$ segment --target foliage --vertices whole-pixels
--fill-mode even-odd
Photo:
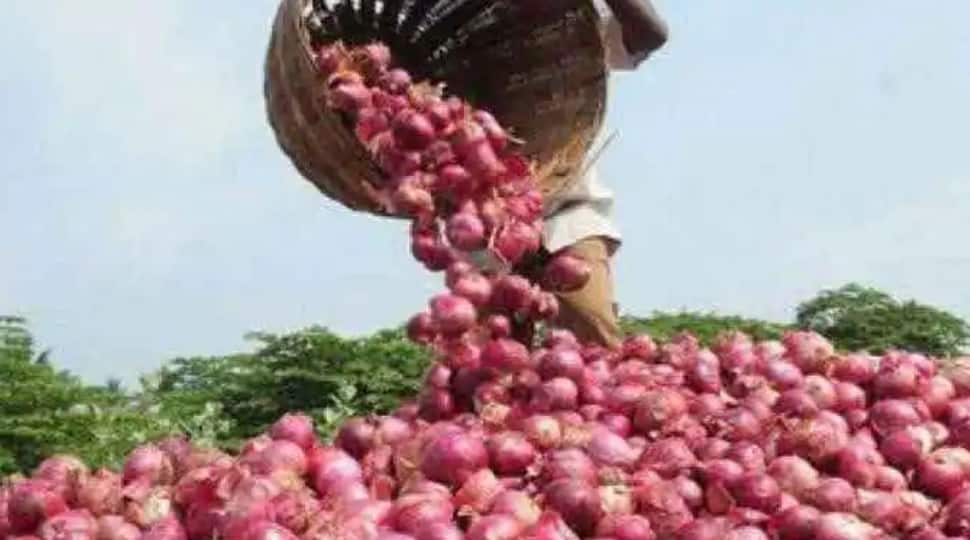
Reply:
[[[899,301],[885,292],[855,284],[850,284],[838,289],[824,291],[811,300],[799,305],[797,312],[797,323],[799,327],[816,331],[828,337],[842,350],[868,350],[874,353],[880,353],[894,349],[916,351],[942,357],[959,355],[970,342],[970,325],[959,318],[942,310],[913,301]]]
[[[35,355],[32,338],[23,319],[9,317],[0,319],[0,475],[30,469],[46,456],[72,451],[93,465],[114,464],[134,444],[148,437],[158,436],[166,430],[151,417],[129,408],[123,396],[98,387],[85,385],[71,374],[56,371],[47,360],[47,355]]]
[[[710,344],[721,334],[730,330],[740,330],[759,340],[778,339],[788,327],[782,324],[733,316],[723,316],[712,313],[683,312],[677,313],[656,312],[647,318],[641,318],[626,316],[621,319],[621,325],[626,334],[639,334],[646,333],[659,340],[664,341],[684,332],[688,332],[694,335],[703,343]]]
[[[315,327],[283,336],[261,333],[250,336],[261,344],[255,353],[214,358],[201,357],[177,359],[154,376],[156,381],[148,385],[165,415],[176,416],[207,403],[218,403],[232,426],[230,432],[232,442],[256,434],[286,412],[300,410],[315,417],[323,435],[329,434],[344,418],[357,414],[389,411],[404,398],[415,393],[420,385],[420,378],[428,364],[427,352],[408,342],[400,330],[380,332],[370,337],[355,339],[342,338],[323,328]]]

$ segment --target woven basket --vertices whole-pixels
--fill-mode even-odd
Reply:
[[[446,82],[447,91],[493,113],[524,144],[522,151],[536,163],[538,183],[545,196],[559,192],[578,176],[586,154],[602,124],[606,93],[606,69],[597,13],[590,0],[382,0],[329,0],[283,0],[273,27],[266,64],[265,94],[269,119],[280,145],[301,173],[326,195],[352,209],[382,214],[367,195],[382,174],[339,115],[325,106],[321,97],[325,84],[314,65],[312,51],[320,45],[339,40],[351,45],[380,40],[391,46],[396,62],[406,68],[416,79]]]

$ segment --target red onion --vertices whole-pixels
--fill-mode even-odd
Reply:
[[[458,335],[470,329],[475,323],[477,319],[477,312],[474,306],[468,299],[451,294],[442,294],[433,298],[430,303],[432,317],[438,329],[443,332],[450,335]]]
[[[783,456],[775,459],[769,464],[768,473],[776,480],[783,491],[799,497],[813,490],[819,481],[819,473],[809,462],[798,456]]]
[[[497,514],[483,517],[472,523],[466,534],[466,540],[513,540],[517,539],[524,529],[523,525],[513,517],[506,515]]]
[[[878,456],[873,449],[863,446],[856,442],[851,442],[838,453],[835,465],[837,473],[843,478],[860,487],[872,487],[877,483],[878,468],[881,464],[870,457],[874,453]]]
[[[295,443],[285,440],[274,440],[261,451],[252,453],[243,458],[242,462],[250,468],[255,474],[272,475],[289,472],[301,477],[306,473],[308,465],[307,457],[302,448]]]
[[[882,466],[876,468],[876,475],[875,488],[888,491],[898,491],[906,488],[908,484],[906,477],[901,472],[894,468],[889,466]]]
[[[804,376],[800,369],[795,365],[789,362],[780,360],[772,360],[766,363],[762,374],[778,388],[784,390],[801,387],[804,382]]]
[[[483,247],[486,240],[486,231],[485,226],[477,215],[469,212],[458,212],[449,219],[447,225],[447,236],[450,243],[456,248],[465,251],[474,251]]]
[[[642,516],[636,515],[610,515],[601,520],[596,529],[597,536],[604,537],[611,537],[617,540],[653,540],[655,537],[649,521]]]
[[[694,519],[685,501],[680,496],[674,486],[667,482],[655,482],[640,486],[635,490],[634,494],[638,504],[639,514],[644,516],[649,520],[654,531],[658,537],[663,538],[671,537]]]
[[[475,273],[471,273],[459,279],[452,289],[455,294],[468,300],[476,306],[484,306],[488,304],[490,300],[492,292],[492,285],[488,278],[480,274]]]
[[[155,445],[147,445],[135,449],[129,456],[124,466],[123,479],[125,485],[140,479],[153,484],[170,484],[174,478],[174,468],[170,458]]]
[[[749,409],[740,407],[726,411],[721,417],[720,420],[723,429],[721,436],[730,441],[749,440],[758,436],[761,432],[761,422]]]
[[[71,510],[59,514],[49,519],[41,525],[38,531],[38,536],[43,540],[63,540],[67,539],[94,540],[98,530],[98,524],[90,513],[86,510]]]
[[[733,444],[724,456],[727,458],[736,461],[746,470],[760,472],[764,470],[766,466],[765,455],[764,451],[761,447],[754,443],[746,441],[741,441]]]
[[[340,84],[330,90],[327,95],[329,107],[345,112],[353,113],[372,106],[373,93],[367,87],[359,83],[346,83]]]
[[[482,351],[481,358],[482,365],[487,368],[502,371],[512,371],[519,370],[526,367],[529,361],[529,353],[525,346],[518,342],[510,339],[495,339],[488,342]]]
[[[560,377],[564,377],[576,381],[580,380],[583,375],[585,365],[582,357],[576,349],[569,347],[560,346],[553,349],[543,356],[539,371],[540,375],[545,379],[550,379]]]
[[[647,392],[636,409],[634,424],[637,429],[644,433],[658,429],[671,420],[685,414],[688,410],[688,403],[684,396],[675,390],[663,388]]]
[[[938,529],[931,527],[924,527],[910,533],[906,538],[908,540],[951,540],[948,536]]]
[[[403,150],[422,150],[432,143],[435,136],[435,129],[428,117],[421,113],[413,110],[404,110],[395,116],[392,125],[393,132],[395,140]]]
[[[942,376],[936,376],[928,380],[921,396],[929,408],[934,418],[940,418],[946,413],[948,404],[956,397],[957,393],[955,385],[948,379]]]
[[[545,501],[548,506],[560,514],[568,526],[581,536],[589,536],[595,530],[596,526],[603,514],[599,493],[587,483],[577,479],[563,478],[554,481],[547,485],[544,491]]]
[[[870,422],[877,434],[884,436],[910,426],[919,424],[921,420],[913,405],[907,401],[895,399],[885,399],[877,402],[870,408]]]
[[[363,474],[359,464],[350,455],[339,449],[328,447],[320,447],[312,450],[309,456],[308,473],[316,490],[323,498],[335,493],[335,487],[348,482],[359,482],[363,480]]]
[[[34,479],[48,482],[52,488],[58,490],[60,495],[69,503],[73,502],[74,496],[72,488],[78,481],[82,481],[89,473],[88,467],[76,457],[67,455],[57,455],[46,459],[38,465],[33,474]]]
[[[942,528],[947,534],[954,535],[964,538],[970,535],[970,490],[966,489],[951,500],[944,509],[942,516]]]
[[[687,370],[687,381],[693,390],[699,392],[716,393],[721,391],[722,387],[722,383],[720,375],[720,368],[717,357],[705,350],[700,352],[693,365]]]
[[[834,355],[834,348],[825,338],[813,332],[796,331],[787,333],[783,338],[783,342],[792,361],[805,373],[821,373],[825,371],[826,363]]]
[[[421,313],[412,317],[407,324],[406,331],[409,339],[415,343],[424,344],[429,344],[433,341],[436,334],[436,330],[434,320],[430,313]]]
[[[415,537],[411,535],[400,533],[385,529],[377,531],[376,540],[415,540]],[[365,539],[369,536],[364,536]]]
[[[589,456],[581,450],[574,448],[551,451],[547,454],[542,469],[542,477],[548,482],[565,478],[577,479],[592,485],[597,482],[597,471],[596,466]]]
[[[837,398],[834,409],[841,412],[864,409],[867,404],[867,397],[865,391],[860,387],[852,383],[844,382],[838,382],[835,386],[835,390]]]
[[[488,463],[488,452],[481,439],[462,432],[449,432],[437,437],[426,449],[421,462],[421,471],[427,478],[456,486],[463,484],[468,477],[480,469],[487,467]]]
[[[951,447],[944,447],[936,450],[923,458],[917,467],[914,482],[923,492],[932,496],[946,499],[953,496],[961,490],[970,476],[970,451],[961,448]]]
[[[578,399],[578,387],[572,380],[562,377],[557,377],[547,381],[540,386],[533,395],[531,406],[532,409],[538,412],[548,412],[560,410],[573,410],[577,407]]]
[[[579,537],[571,530],[557,513],[551,511],[543,513],[535,523],[525,533],[523,537],[532,540],[579,540]]]
[[[698,483],[685,476],[682,475],[675,478],[671,481],[678,493],[693,511],[704,505],[704,495],[703,490]]]
[[[625,358],[637,358],[643,360],[653,360],[659,351],[659,349],[651,337],[643,333],[643,335],[631,336],[624,341],[622,347],[622,353]]]
[[[648,398],[647,389],[644,385],[638,383],[626,382],[612,388],[607,388],[606,405],[610,410],[619,414],[629,415],[637,408],[638,404],[643,402]],[[643,421],[654,425],[653,419],[645,417]],[[648,410],[643,414],[651,414]]]
[[[106,515],[98,518],[97,540],[141,540],[142,532],[138,527],[124,520],[121,516],[115,515]]]
[[[298,540],[297,536],[293,534],[290,530],[276,523],[269,521],[260,521],[248,526],[244,534],[243,540]]]
[[[664,477],[672,478],[696,464],[696,457],[682,438],[667,438],[655,442],[647,446],[640,460],[639,467],[648,467]]]
[[[67,506],[62,497],[58,494],[45,482],[34,480],[28,480],[14,486],[7,502],[7,513],[11,530],[15,533],[25,534],[34,530],[45,520],[67,510]]]
[[[590,278],[591,268],[585,260],[567,252],[556,255],[548,262],[543,271],[541,282],[544,289],[555,292],[566,293],[577,291],[584,287]]]
[[[716,518],[706,517],[701,517],[687,524],[678,530],[676,536],[677,540],[723,540],[727,532],[727,526],[725,522]]]
[[[818,510],[810,506],[795,506],[777,514],[772,518],[771,527],[777,534],[779,540],[812,540],[815,536],[815,530],[821,514]]]
[[[732,496],[742,506],[767,513],[774,513],[780,505],[781,499],[781,490],[778,483],[770,475],[755,472],[745,474],[734,482],[730,487]]]
[[[714,484],[731,485],[738,481],[744,474],[745,472],[742,466],[736,462],[728,459],[713,459],[702,463],[699,468],[700,477],[708,484]]]
[[[710,417],[718,415],[725,410],[726,406],[724,401],[718,394],[703,393],[694,397],[689,406],[689,410],[690,414],[702,420],[706,420]]]
[[[836,378],[844,381],[862,385],[869,383],[876,376],[876,365],[872,358],[866,355],[860,354],[852,354],[844,356],[835,356],[832,363],[833,368],[832,375]]]
[[[535,448],[526,438],[523,434],[516,432],[505,432],[492,435],[487,442],[491,465],[499,475],[523,475],[534,462],[537,456]]]
[[[186,531],[177,519],[173,516],[157,522],[153,525],[142,535],[141,540],[187,540]],[[290,535],[287,537],[281,537],[281,540],[292,540],[294,536]],[[253,538],[253,540],[265,540],[261,539]],[[250,540],[248,537],[244,540]]]
[[[816,523],[815,534],[814,538],[818,540],[881,540],[885,537],[874,527],[864,522],[854,515],[846,513],[826,513],[821,516]]]
[[[834,409],[838,403],[838,396],[834,385],[826,377],[815,374],[805,376],[803,387],[813,399],[818,406],[823,409]]]
[[[622,472],[616,469],[604,468],[600,470],[600,482],[604,484],[597,489],[601,502],[601,507],[605,515],[627,515],[635,513],[636,505],[631,488],[624,484],[626,478]],[[612,476],[613,471],[618,474]]]
[[[417,494],[402,495],[395,501],[392,512],[392,519],[397,530],[411,534],[433,523],[446,523],[451,522],[455,508],[448,499],[431,495]]]
[[[403,94],[411,86],[412,82],[410,75],[404,69],[395,68],[388,71],[379,79],[379,84],[382,89],[393,94]]]
[[[914,396],[918,393],[924,380],[918,369],[914,365],[901,363],[889,366],[883,365],[873,381],[873,394],[878,398],[904,398]]]
[[[856,506],[856,496],[855,489],[850,483],[843,479],[839,478],[830,478],[820,481],[812,493],[810,498],[815,507],[824,512],[834,512],[838,511],[853,512]]]
[[[506,490],[499,494],[496,498],[490,512],[494,514],[508,515],[513,517],[523,524],[529,526],[538,521],[542,511],[534,499],[522,491],[512,490]]]
[[[768,537],[760,528],[749,526],[739,527],[732,530],[725,536],[725,540],[768,540]]]
[[[775,404],[774,409],[778,414],[782,415],[806,418],[816,415],[820,409],[811,394],[803,388],[795,388],[783,392]]]
[[[624,438],[603,426],[598,426],[593,429],[591,438],[587,445],[587,451],[594,462],[601,466],[610,466],[622,468],[631,468],[637,458],[637,453],[627,442]]]
[[[309,526],[312,517],[322,510],[322,504],[313,496],[312,492],[300,491],[301,492],[290,491],[279,494],[271,500],[273,520],[296,533],[303,533]]]
[[[835,456],[848,442],[847,427],[839,425],[819,415],[813,418],[796,420],[781,436],[778,441],[778,451],[783,454],[792,453],[805,457],[815,464],[820,464]]]
[[[558,420],[551,416],[545,415],[534,415],[525,419],[522,424],[521,429],[528,439],[532,443],[541,449],[548,449],[558,446],[562,438],[562,429]]]
[[[420,416],[424,419],[430,421],[442,420],[451,417],[454,413],[456,408],[452,395],[447,390],[437,389],[427,389],[421,394],[419,403],[420,409]]]
[[[907,470],[917,466],[923,456],[932,451],[935,445],[931,433],[923,426],[913,426],[889,434],[880,442],[880,451],[890,464],[900,469]]]
[[[412,435],[412,429],[408,423],[396,417],[391,416],[389,417],[383,417],[378,420],[375,438],[375,444],[395,445],[411,437]]]
[[[491,508],[494,501],[499,494],[505,490],[504,486],[490,469],[482,469],[469,477],[455,495],[454,502],[459,508],[469,509],[482,514]]]
[[[453,524],[449,523],[432,523],[420,529],[415,535],[415,540],[464,540],[465,537],[463,532]]]
[[[121,479],[119,474],[103,469],[92,475],[76,476],[72,482],[74,501],[79,508],[86,509],[96,516],[107,514],[114,514],[121,511]]]

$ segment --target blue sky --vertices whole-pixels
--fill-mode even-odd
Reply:
[[[277,148],[265,120],[261,93],[263,52],[276,0],[239,2],[8,0],[0,29],[0,310],[26,315],[41,342],[54,348],[56,362],[95,382],[117,374],[129,381],[176,355],[224,353],[246,347],[241,335],[252,329],[284,331],[318,323],[352,335],[395,324],[419,309],[441,283],[409,259],[404,226],[349,213],[321,196],[297,175]],[[970,316],[970,68],[970,4],[962,0],[943,0],[920,6],[897,0],[772,2],[752,0],[657,2],[671,24],[670,46],[636,73],[617,77],[612,88],[610,123],[621,135],[601,160],[604,178],[618,191],[618,218],[627,240],[617,259],[619,299],[626,312],[688,308],[788,320],[797,303],[823,288],[858,280]]]

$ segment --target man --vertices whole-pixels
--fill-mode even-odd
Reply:
[[[621,338],[614,298],[611,258],[620,245],[620,236],[613,221],[613,193],[601,184],[595,170],[590,169],[583,178],[574,181],[567,191],[545,201],[544,247],[550,254],[566,249],[587,261],[593,273],[585,288],[572,293],[560,295],[560,317],[557,324],[572,331],[581,339],[610,347],[619,345]],[[666,42],[668,34],[667,26],[648,0],[594,0],[600,15],[609,69],[617,71],[631,71]]]

